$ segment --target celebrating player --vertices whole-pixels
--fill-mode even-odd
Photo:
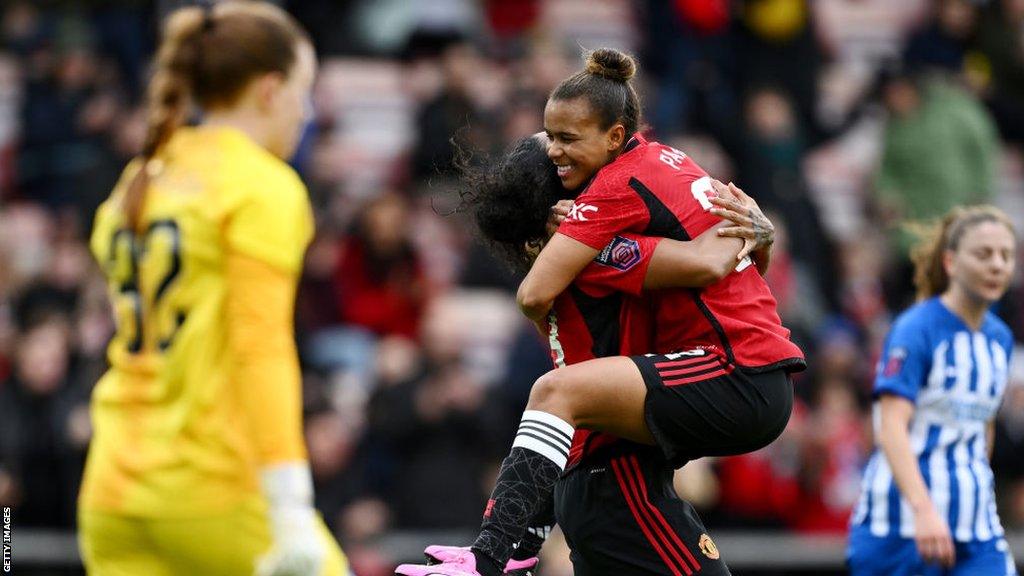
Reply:
[[[749,452],[770,443],[785,427],[792,405],[792,388],[787,372],[804,368],[802,353],[790,341],[775,312],[775,300],[745,254],[754,246],[743,246],[735,272],[702,290],[670,289],[650,295],[654,322],[653,350],[662,354],[598,359],[556,369],[536,382],[510,454],[503,465],[479,535],[471,550],[427,570],[400,566],[401,574],[497,575],[564,469],[576,427],[605,432],[641,444],[658,445],[666,462],[676,467],[695,457]],[[545,129],[551,139],[548,151],[563,185],[571,191],[589,183],[554,236],[541,251],[520,288],[519,299],[524,312],[547,328],[554,352],[568,345],[558,331],[564,314],[549,315],[557,298],[587,266],[601,266],[606,253],[621,252],[624,233],[630,232],[687,241],[720,224],[718,216],[730,212],[716,207],[711,179],[682,152],[644,140],[637,132],[640,108],[629,80],[635,68],[630,57],[605,48],[590,54],[587,69],[567,79],[553,92],[545,111]],[[626,482],[618,498],[627,504],[633,531],[646,537],[645,552],[654,550],[663,562],[653,573],[677,574],[703,568],[686,553],[702,546],[706,534],[688,533],[680,540],[677,527],[654,514],[638,468],[621,461],[612,471]],[[576,306],[587,324],[606,325],[620,317],[594,315],[594,311],[608,309],[572,290]],[[596,573],[649,572],[653,568],[632,563],[620,555],[590,568]],[[749,216],[731,213],[733,221],[752,223]],[[595,352],[610,353],[595,340]],[[579,519],[558,517],[563,525]]]
[[[996,509],[992,471],[989,463],[994,417],[1008,383],[1008,363],[1014,340],[1008,327],[988,310],[1007,291],[1015,265],[1015,232],[1007,216],[994,207],[982,206],[956,209],[947,215],[930,240],[914,251],[915,279],[920,302],[897,317],[886,341],[875,382],[875,435],[877,447],[867,466],[860,500],[852,517],[848,561],[854,576],[952,575],[957,576],[1016,576],[1016,571]]]
[[[313,575],[347,573],[346,560],[312,507],[312,483],[302,435],[300,375],[292,325],[295,290],[305,248],[313,233],[312,214],[304,185],[283,160],[293,155],[303,124],[316,65],[312,44],[296,22],[279,8],[259,2],[229,2],[177,10],[168,19],[149,88],[149,127],[142,155],[129,164],[112,194],[98,211],[90,246],[106,275],[119,325],[108,351],[111,367],[96,386],[92,401],[94,433],[80,496],[81,549],[89,574],[203,575],[208,574]],[[184,127],[194,105],[203,113],[199,126]]]
[[[555,523],[555,506],[563,532],[573,548],[574,569],[578,574],[643,572],[666,573],[671,565],[684,572],[698,566],[706,574],[725,573],[725,568],[701,520],[689,504],[673,496],[672,467],[658,448],[580,429],[574,437],[565,473],[556,485],[552,504],[534,518],[507,567],[507,573],[521,573],[540,549],[549,527]],[[719,279],[735,267],[739,245],[710,230],[689,243],[623,233],[616,251],[597,261],[602,265],[587,268],[573,281],[573,287],[557,297],[554,309],[559,320],[554,359],[560,365],[574,364],[604,355],[640,353],[652,349],[653,328],[649,302],[637,297],[643,289],[671,286],[703,287]],[[483,236],[513,263],[525,264],[530,247],[543,243],[547,206],[566,195],[546,154],[547,138],[523,140],[497,167],[484,167],[471,181],[470,203]],[[664,517],[666,524],[643,524],[661,535],[655,548],[633,514]],[[451,559],[462,550],[433,546],[425,552],[434,559]],[[680,544],[684,539],[698,543],[700,550]],[[720,202],[724,202],[730,191],[722,185]],[[644,509],[630,507],[630,502],[643,503]]]

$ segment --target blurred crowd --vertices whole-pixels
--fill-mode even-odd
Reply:
[[[581,64],[580,50],[608,45],[636,53],[647,131],[687,153],[715,177],[736,182],[768,211],[778,233],[769,279],[784,321],[806,351],[811,369],[797,378],[798,407],[784,437],[757,454],[691,463],[678,474],[678,489],[699,508],[710,526],[841,533],[845,527],[870,445],[870,391],[877,354],[892,317],[914,299],[908,255],[916,222],[926,222],[958,204],[992,202],[1024,226],[1024,0],[435,0],[297,0],[284,3],[311,32],[322,59],[311,124],[293,164],[308,184],[319,220],[297,302],[297,335],[304,368],[306,432],[321,512],[363,572],[388,572],[367,542],[394,529],[475,528],[533,381],[551,367],[545,344],[514,308],[515,275],[485,250],[458,204],[457,148],[482,157],[540,129],[546,93]],[[72,528],[78,481],[90,434],[87,402],[113,328],[102,278],[86,247],[93,213],[143,139],[143,87],[160,15],[177,3],[134,0],[73,2],[13,0],[0,12],[0,505],[13,506],[19,526]],[[994,460],[1002,519],[1014,528],[1024,523],[1024,358],[1018,357],[998,424]],[[1018,280],[996,312],[1024,337],[1024,284]]]

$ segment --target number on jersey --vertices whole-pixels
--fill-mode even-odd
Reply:
[[[713,206],[709,199],[709,195],[713,190],[710,176],[704,176],[692,182],[691,187],[691,192],[694,197],[700,204],[704,211],[710,210]],[[735,272],[741,272],[753,263],[749,256],[745,256],[735,268]]]
[[[114,305],[119,332],[126,340],[128,351],[134,354],[142,351],[147,342],[145,331],[155,330],[157,350],[163,351],[168,348],[185,318],[184,313],[167,305],[168,297],[181,270],[181,235],[177,223],[172,220],[159,220],[151,223],[141,237],[126,229],[120,229],[114,234],[107,264],[109,276],[115,285],[116,295]]]
[[[705,212],[713,209],[713,204],[710,202],[709,195],[713,193],[713,189],[710,176],[704,176],[691,182],[691,193]],[[687,156],[683,152],[671,147],[663,146],[659,156],[660,160],[676,170],[681,169],[681,165]],[[741,272],[752,264],[752,260],[748,257],[743,258],[734,270],[737,272]]]
[[[709,195],[712,191],[711,176],[705,176],[696,180],[691,183],[691,193],[701,206],[704,211],[707,211],[713,208],[713,206],[709,199]]]

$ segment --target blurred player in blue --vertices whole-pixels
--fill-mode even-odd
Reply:
[[[1017,572],[997,514],[989,459],[994,418],[1006,388],[1013,338],[1009,328],[988,309],[1006,293],[1014,271],[1016,241],[1013,226],[1004,213],[990,206],[956,208],[944,218],[934,235],[913,253],[919,302],[899,316],[886,340],[875,383],[874,428],[877,448],[867,464],[860,501],[852,517],[848,561],[853,576],[939,576],[1016,576]]]

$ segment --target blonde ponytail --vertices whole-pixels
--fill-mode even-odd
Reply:
[[[138,232],[144,209],[146,192],[151,178],[163,168],[156,158],[176,129],[186,121],[193,105],[206,109],[233,105],[247,84],[259,74],[278,73],[287,76],[296,62],[299,42],[309,43],[309,38],[295,20],[283,10],[269,3],[231,0],[201,6],[177,9],[167,20],[156,59],[147,99],[147,133],[139,159],[140,168],[128,185],[123,203],[129,228]]]
[[[128,186],[124,199],[124,207],[129,228],[138,233],[145,202],[145,196],[151,177],[158,173],[161,167],[155,158],[163,145],[169,140],[175,129],[183,123],[191,106],[194,77],[199,65],[200,39],[205,27],[205,20],[214,17],[204,8],[190,7],[176,11],[168,20],[155,64],[154,74],[150,82],[147,100],[147,132],[139,160],[140,167]]]

